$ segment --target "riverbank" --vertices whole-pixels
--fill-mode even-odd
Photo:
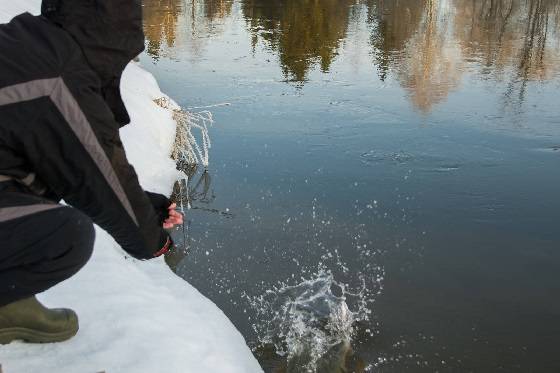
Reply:
[[[126,372],[142,373],[165,372],[229,372],[234,373],[257,372],[261,370],[242,337],[220,309],[190,285],[172,273],[161,258],[145,262],[140,262],[127,257],[109,235],[97,228],[97,241],[92,259],[75,277],[38,296],[49,307],[72,307],[80,316],[80,331],[76,337],[64,343],[39,345],[29,345],[17,342],[0,348],[0,363],[4,373],[33,372],[81,373],[103,371],[107,373]],[[165,96],[160,90],[154,77],[135,64],[130,64],[123,77],[123,94],[132,118],[132,124],[120,131],[130,162],[134,165],[144,188],[168,194],[177,176],[173,162],[168,155],[174,138],[175,124],[169,111],[156,105],[153,100]],[[0,0],[0,23],[8,22],[13,16],[25,11],[37,14],[40,4],[38,0],[13,1]]]

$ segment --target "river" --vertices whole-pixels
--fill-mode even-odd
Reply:
[[[167,260],[173,269],[219,306],[243,334],[266,372],[551,372],[560,370],[560,279],[560,99],[560,2],[549,0],[143,0],[147,46],[140,63],[155,75],[164,91],[190,112],[212,112],[210,162],[207,172],[198,169],[189,180],[188,243]]]

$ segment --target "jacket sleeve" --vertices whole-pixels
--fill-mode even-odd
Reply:
[[[146,191],[146,195],[147,195],[159,219],[159,223],[163,226],[164,220],[168,218],[169,212],[168,214],[168,209],[172,202],[165,196],[161,194],[152,192]]]
[[[74,67],[61,75],[57,84],[50,96],[50,101],[44,110],[37,128],[28,128],[32,135],[26,137],[26,148],[38,177],[59,197],[91,217],[94,222],[113,236],[123,249],[133,256],[140,259],[149,259],[165,245],[169,237],[160,223],[160,219],[147,195],[140,186],[136,172],[127,159],[119,134],[119,126],[115,121],[111,112],[101,95],[96,75],[85,66],[78,64],[78,68]],[[149,156],[148,148],[145,156]]]

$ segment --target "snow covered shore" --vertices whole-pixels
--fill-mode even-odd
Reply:
[[[97,240],[92,260],[75,276],[38,297],[47,305],[53,307],[63,306],[75,309],[80,317],[80,332],[72,340],[58,344],[30,345],[17,342],[0,348],[0,363],[4,373],[50,372],[65,373],[91,373],[103,371],[107,373],[191,373],[238,373],[260,372],[260,368],[241,335],[219,309],[190,285],[172,273],[161,258],[145,262],[125,258],[124,253],[107,233],[97,228]],[[121,131],[129,159],[135,167],[144,188],[169,194],[177,175],[173,162],[168,156],[174,136],[175,126],[169,111],[154,104],[152,100],[163,96],[154,77],[132,63],[126,70],[123,81],[123,92],[133,123]],[[25,11],[37,14],[40,6],[40,0],[0,0],[0,23],[7,22],[14,16]]]

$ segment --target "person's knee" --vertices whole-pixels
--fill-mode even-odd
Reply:
[[[66,251],[63,259],[77,271],[87,263],[92,254],[95,238],[95,231],[93,223],[89,217],[77,210],[72,208],[64,208],[66,221],[61,230],[60,235],[62,240],[61,245],[65,247]]]

